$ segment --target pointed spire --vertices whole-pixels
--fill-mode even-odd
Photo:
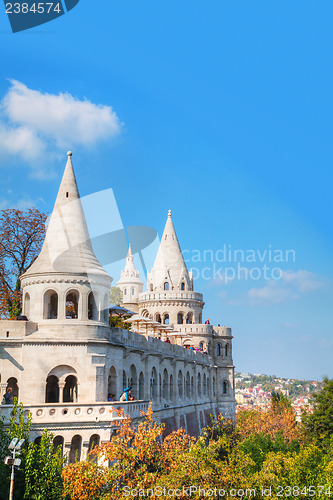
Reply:
[[[130,243],[126,259],[126,263],[124,268],[121,272],[121,277],[117,284],[128,283],[135,283],[133,282],[144,285],[143,284],[139,278],[139,272],[136,268],[134,262],[134,258],[131,247]]]
[[[72,162],[72,152],[67,153],[68,158],[52,214],[50,218],[45,239],[41,252],[36,260],[23,276],[60,273],[77,274],[98,274],[110,278],[97,259],[94,253],[91,243],[86,221],[81,202],[73,167]]]
[[[171,214],[171,210],[168,210],[168,215],[164,231],[161,240],[157,255],[151,272],[149,276],[150,282],[153,285],[154,289],[164,289],[164,283],[168,281],[169,289],[179,289],[181,282],[187,282],[189,289],[192,289],[192,281],[189,275],[182,253],[172,220]]]

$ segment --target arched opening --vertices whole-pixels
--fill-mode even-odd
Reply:
[[[27,291],[24,296],[24,314],[29,320],[30,314],[30,295]]]
[[[161,402],[162,396],[162,378],[160,373],[159,375],[159,402]]]
[[[164,314],[163,321],[164,324],[168,325],[169,323],[169,314]]]
[[[225,347],[225,355],[227,358],[228,354],[228,344],[226,344]]]
[[[190,376],[189,372],[187,372],[186,377],[186,396],[189,400],[190,396]]]
[[[207,377],[207,396],[210,397],[210,391],[211,393],[210,388],[210,379],[211,378]]]
[[[153,284],[150,284],[150,291],[153,291]]]
[[[198,396],[201,397],[201,375],[199,372],[198,377]]]
[[[132,296],[134,296],[135,292],[134,288],[132,288],[131,291]]]
[[[191,397],[193,400],[194,396],[194,378],[192,375],[191,380]]]
[[[137,394],[137,373],[136,369],[134,365],[131,365],[130,370],[130,384],[128,385],[132,386],[131,393],[135,400],[138,399]]]
[[[17,379],[14,377],[10,377],[7,381],[7,385],[6,390],[6,392],[8,388],[11,388],[12,390],[11,395],[11,399],[10,403],[12,404],[13,399],[16,398],[17,398],[18,401],[18,396],[19,392]]]
[[[71,290],[67,292],[66,297],[66,319],[77,319],[78,317],[78,310],[79,296],[79,292],[76,290]]]
[[[192,324],[193,322],[193,313],[191,312],[190,311],[187,315],[186,319],[186,323],[188,324]]]
[[[76,461],[80,461],[81,455],[82,437],[79,435],[74,435],[72,439],[69,454],[69,463],[75,463]]]
[[[170,400],[174,399],[173,398],[174,392],[173,380],[173,376],[171,373],[170,378]]]
[[[183,281],[181,284],[181,289],[182,291],[185,290],[185,284]]]
[[[57,319],[58,315],[58,293],[53,290],[47,290],[44,295],[43,314],[43,319]]]
[[[35,438],[34,443],[35,444],[38,446],[40,445],[41,440],[41,436],[39,436]]]
[[[127,371],[123,370],[123,388],[121,389],[124,389],[128,387],[127,378],[126,372]]]
[[[124,296],[128,295],[127,294],[127,290],[128,289],[124,288],[123,293]]]
[[[59,382],[58,377],[57,377],[53,375],[47,377],[46,383],[46,387],[45,402],[48,403],[59,403]]]
[[[77,380],[75,376],[74,375],[70,375],[66,377],[65,381],[65,385],[63,391],[63,402],[77,402]]]
[[[92,320],[97,321],[99,320],[98,305],[98,301],[96,293],[95,293],[91,291],[88,296],[88,319]]]
[[[223,394],[228,394],[228,385],[229,385],[227,381],[225,379],[223,382]]]
[[[155,321],[161,323],[161,316],[158,312],[155,317]]]
[[[199,345],[200,350],[204,350],[204,343],[202,342],[200,342]]]
[[[178,313],[177,316],[177,324],[183,324],[184,320],[184,318],[183,313]]]
[[[181,370],[178,373],[177,386],[178,384],[178,394],[179,398],[183,398],[183,378]]]
[[[200,313],[199,316],[199,324],[202,324],[202,313]]]
[[[167,291],[169,290],[169,284],[170,283],[166,282],[164,284],[164,290]]]
[[[61,436],[56,436],[53,440],[53,451],[54,455],[59,449],[62,456],[63,454],[64,438]]]
[[[216,346],[216,354],[217,356],[221,356],[221,345],[218,343]]]
[[[144,377],[143,372],[140,372],[139,381],[139,400],[144,400]]]
[[[111,401],[116,399],[117,389],[117,374],[115,368],[112,366],[109,371],[108,382],[108,398],[111,397]]]
[[[151,398],[156,401],[158,397],[158,381],[157,372],[155,367],[152,368],[151,379],[151,384],[150,382],[151,390]]]
[[[163,398],[166,400],[168,400],[169,396],[169,389],[168,384],[169,380],[168,373],[166,369],[164,369],[163,376]]]
[[[146,318],[149,318],[149,314],[148,310],[144,309],[141,313],[142,316]]]
[[[206,396],[207,394],[206,376],[206,374],[204,374],[203,379],[203,396]]]
[[[94,434],[90,437],[88,451],[88,455],[87,457],[88,461],[93,463],[97,463],[98,458],[96,454],[91,453],[94,448],[100,444],[100,438],[98,434]]]

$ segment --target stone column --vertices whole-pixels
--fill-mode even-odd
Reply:
[[[65,382],[61,381],[63,382],[58,382],[59,392],[59,403],[63,403],[63,395],[65,384]]]
[[[58,318],[56,319],[63,320],[66,318],[66,309],[65,296],[63,290],[60,290],[58,294]]]

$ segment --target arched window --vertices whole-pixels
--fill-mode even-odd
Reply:
[[[140,372],[139,381],[139,400],[144,400],[145,396],[144,395],[144,377],[143,372]]]
[[[131,289],[132,296],[133,296],[135,292],[134,288]]]
[[[58,293],[53,290],[47,290],[44,295],[43,317],[43,319],[57,319],[58,315]]]
[[[164,314],[163,323],[168,325],[169,323],[169,314]]]
[[[152,368],[151,379],[151,398],[156,401],[157,401],[158,395],[158,379],[157,372],[155,367]]]
[[[182,282],[181,285],[181,290],[185,290],[185,283]]]
[[[45,402],[48,403],[59,403],[59,378],[54,375],[50,375],[52,376],[47,377],[46,383],[46,387]]]
[[[218,343],[216,346],[216,354],[217,356],[221,356],[221,345]]]
[[[169,290],[169,284],[170,283],[166,282],[164,284],[164,290],[167,291]]]
[[[150,291],[153,291],[153,284],[150,284]]]
[[[184,319],[183,314],[184,313],[178,313],[177,316],[177,324],[183,324]]]
[[[91,291],[89,294],[88,299],[88,319],[92,320],[97,321],[99,320],[98,305],[98,303],[97,294]]]
[[[54,455],[58,450],[60,446],[61,449],[61,454],[63,454],[64,438],[61,436],[56,436],[53,440],[53,451]]]
[[[137,394],[137,372],[136,368],[133,363],[130,368],[130,384],[128,384],[132,387],[131,392],[131,394],[134,398],[135,400],[138,399]]]
[[[225,355],[227,358],[228,354],[228,344],[226,344],[225,347]]]
[[[173,384],[173,376],[171,373],[170,378],[170,400],[174,399],[173,398],[174,389]]]
[[[162,378],[160,373],[159,375],[159,402],[161,402],[162,398]]]
[[[187,324],[192,324],[193,322],[193,313],[191,312],[187,314],[186,321]]]
[[[99,435],[95,434],[94,434],[90,437],[88,451],[88,455],[87,457],[88,461],[93,463],[97,463],[98,458],[96,454],[91,454],[92,450],[97,446],[99,446],[100,442],[100,439]]]
[[[183,378],[181,370],[180,370],[178,374],[178,378],[177,382],[178,388],[178,394],[179,398],[183,398]]]
[[[66,297],[66,318],[69,319],[77,319],[78,317],[78,310],[79,296],[79,292],[76,290],[71,290],[67,292]]]
[[[11,394],[12,398],[17,398],[18,400],[18,395],[19,391],[18,386],[18,382],[16,378],[14,377],[10,377],[7,381],[7,385],[6,390],[6,392],[8,388],[10,388],[12,389],[12,393]]]
[[[123,292],[125,296],[126,294],[127,296],[127,290],[125,287]]]
[[[165,400],[168,400],[169,393],[169,389],[168,384],[169,380],[168,373],[166,369],[164,369],[163,376],[163,387],[162,391],[163,397]]]
[[[110,395],[114,395],[117,400],[117,376],[116,369],[112,366],[109,371],[108,382],[108,396]]]
[[[229,385],[227,381],[225,379],[223,382],[223,394],[228,394],[228,385]]]
[[[206,376],[206,374],[204,374],[203,379],[203,395],[206,396],[207,394]]]
[[[193,400],[194,396],[194,378],[192,375],[191,380],[191,397]]]
[[[199,372],[198,377],[198,396],[201,397],[201,375]]]
[[[30,296],[28,292],[26,292],[24,296],[24,314],[29,320],[30,314]]]
[[[73,375],[68,375],[65,380],[65,384],[63,392],[63,402],[77,402],[77,380],[75,376]]]
[[[187,372],[186,377],[186,397],[189,398],[190,398],[190,376],[189,372]]]
[[[69,463],[75,463],[75,462],[80,460],[81,455],[82,437],[79,435],[74,435],[72,439],[69,454]]]
[[[155,317],[155,321],[161,323],[161,316],[158,312]]]
[[[201,350],[204,350],[204,343],[202,342],[200,342],[199,347]]]
[[[38,446],[40,445],[41,440],[41,436],[39,436],[35,438],[34,443],[35,444]]]

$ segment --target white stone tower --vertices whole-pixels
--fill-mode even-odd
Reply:
[[[121,272],[121,278],[117,283],[117,287],[119,287],[122,292],[123,296],[123,300],[122,305],[127,308],[135,312],[138,312],[138,304],[139,296],[143,289],[143,283],[139,277],[139,271],[135,267],[134,261],[134,257],[131,248],[130,244],[128,252],[126,259],[126,263],[125,267]]]
[[[40,324],[44,322],[48,324],[53,322],[56,326],[61,323],[68,324],[69,318],[74,322],[95,322],[96,326],[108,324],[108,316],[109,292],[112,279],[97,260],[92,247],[73,169],[71,158],[72,153],[68,151],[68,159],[54,207],[48,226],[44,243],[38,258],[22,276],[21,281],[23,292],[23,313],[30,320]],[[59,328],[57,335],[61,335]]]
[[[158,251],[152,270],[147,276],[147,292],[140,295],[139,309],[141,314],[146,315],[150,315],[154,320],[167,324],[202,324],[202,309],[204,305],[202,294],[193,291],[193,282],[192,271],[188,272],[180,247],[173,223],[170,209],[167,220]]]

